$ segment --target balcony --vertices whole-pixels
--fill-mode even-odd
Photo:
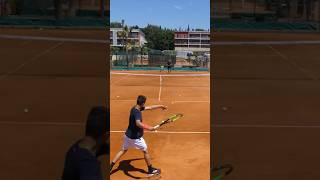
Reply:
[[[201,39],[204,40],[210,40],[210,36],[202,36]]]
[[[200,39],[201,36],[199,35],[190,35],[189,38],[192,39]]]
[[[188,45],[186,44],[175,44],[175,47],[188,47]]]

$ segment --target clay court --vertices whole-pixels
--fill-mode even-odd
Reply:
[[[213,60],[213,82],[211,88],[213,88],[212,101],[212,150],[214,165],[229,164],[234,165],[234,171],[224,179],[245,180],[279,180],[288,179],[292,180],[309,179],[319,179],[320,175],[318,168],[320,157],[319,153],[320,147],[317,141],[320,137],[319,106],[320,98],[319,94],[320,88],[319,82],[320,74],[320,38],[319,34],[289,33],[216,32],[214,36]]]
[[[84,126],[87,114],[92,106],[106,105],[106,98],[108,93],[106,85],[106,53],[107,45],[104,41],[108,34],[103,30],[61,30],[53,29],[49,30],[31,29],[0,29],[0,104],[1,108],[0,119],[0,131],[1,143],[0,164],[1,170],[0,179],[11,179],[56,180],[61,178],[65,154],[69,147],[84,134]],[[106,166],[108,157],[102,156],[103,169],[107,169]]]
[[[143,112],[143,121],[150,125],[155,125],[173,114],[181,113],[185,114],[182,119],[163,127],[157,132],[145,132],[144,136],[150,152],[154,166],[162,169],[161,179],[195,179],[195,174],[197,179],[209,179],[210,165],[210,82],[210,77],[208,72],[174,72],[170,73],[155,71],[111,71],[111,92],[110,96],[111,114],[111,150],[110,154],[111,160],[121,148],[123,135],[128,125],[129,112],[131,107],[135,105],[137,96],[141,94],[147,96],[147,105],[162,104],[167,106],[168,110],[164,111],[160,110],[149,111]],[[131,148],[115,166],[111,179],[143,179],[147,177],[146,172],[147,168],[141,152]]]

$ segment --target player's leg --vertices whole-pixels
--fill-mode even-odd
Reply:
[[[120,150],[116,155],[113,160],[112,163],[116,163],[127,151],[128,150]]]
[[[116,163],[127,151],[128,150],[122,150],[118,152],[113,160],[110,165],[110,172],[113,168],[113,167]]]
[[[143,151],[144,154],[144,158],[146,163],[148,167],[152,165],[150,155],[147,150]]]
[[[130,145],[129,138],[126,137],[126,135],[124,135],[123,143],[122,148],[116,155],[110,165],[110,171],[111,171],[116,162],[126,153]]]
[[[160,169],[155,168],[152,166],[150,154],[148,152],[146,143],[144,139],[142,138],[139,139],[135,142],[136,148],[140,149],[143,152],[145,161],[148,167],[148,174],[151,175],[158,174],[160,173]]]
[[[146,163],[148,167],[148,173],[149,175],[160,174],[161,170],[156,168],[152,166],[151,159],[150,155],[146,149],[144,152],[143,150],[144,156],[144,158]]]

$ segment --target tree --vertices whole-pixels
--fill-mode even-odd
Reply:
[[[117,54],[120,50],[120,48],[118,47],[111,46],[110,48],[112,56],[113,54]]]
[[[119,22],[111,22],[110,25],[111,28],[121,28],[122,26],[123,25]]]
[[[160,26],[150,25],[150,24],[146,27],[141,30],[144,32],[146,39],[148,42],[147,47],[151,49],[164,50],[173,50],[174,48],[174,31],[166,28],[161,28]]]
[[[132,31],[132,27],[128,27],[126,24],[123,28],[123,30],[118,32],[118,36],[121,37],[122,41],[123,49],[125,50],[126,54],[127,67],[129,68],[129,65],[128,52],[131,48],[131,45],[128,38],[130,34]]]
[[[143,55],[149,54],[148,53],[149,49],[148,48],[146,45],[142,45],[140,48],[140,55],[141,61],[141,65],[143,65],[143,57],[142,59]]]
[[[133,29],[139,29],[139,26],[137,25],[132,26]]]
[[[144,55],[148,54],[149,48],[145,45],[144,44],[141,48],[141,54]]]

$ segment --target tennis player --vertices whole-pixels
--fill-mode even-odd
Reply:
[[[168,73],[171,72],[172,64],[171,60],[168,60],[167,63],[167,67]]]
[[[117,154],[111,163],[110,168],[110,172],[117,161],[127,152],[128,148],[132,147],[141,150],[144,154],[144,158],[148,167],[148,174],[149,176],[153,175],[158,174],[160,173],[160,169],[154,168],[152,165],[150,156],[147,149],[147,145],[143,137],[144,131],[144,130],[155,131],[155,128],[148,125],[142,122],[142,111],[147,110],[161,109],[163,110],[167,109],[166,106],[162,105],[145,106],[146,98],[145,96],[141,95],[139,96],[138,96],[136,105],[131,109],[129,119],[129,124],[127,129],[123,138],[123,143],[122,148]]]
[[[85,136],[80,139],[70,147],[67,153],[66,153],[62,178],[62,180],[102,180],[103,178],[100,165],[101,162],[98,160],[98,156],[103,155],[109,154],[109,141],[108,143],[109,135],[109,122],[110,118],[109,113],[109,109],[105,107],[97,106],[99,107],[93,107],[88,115],[86,124],[85,129]]]

